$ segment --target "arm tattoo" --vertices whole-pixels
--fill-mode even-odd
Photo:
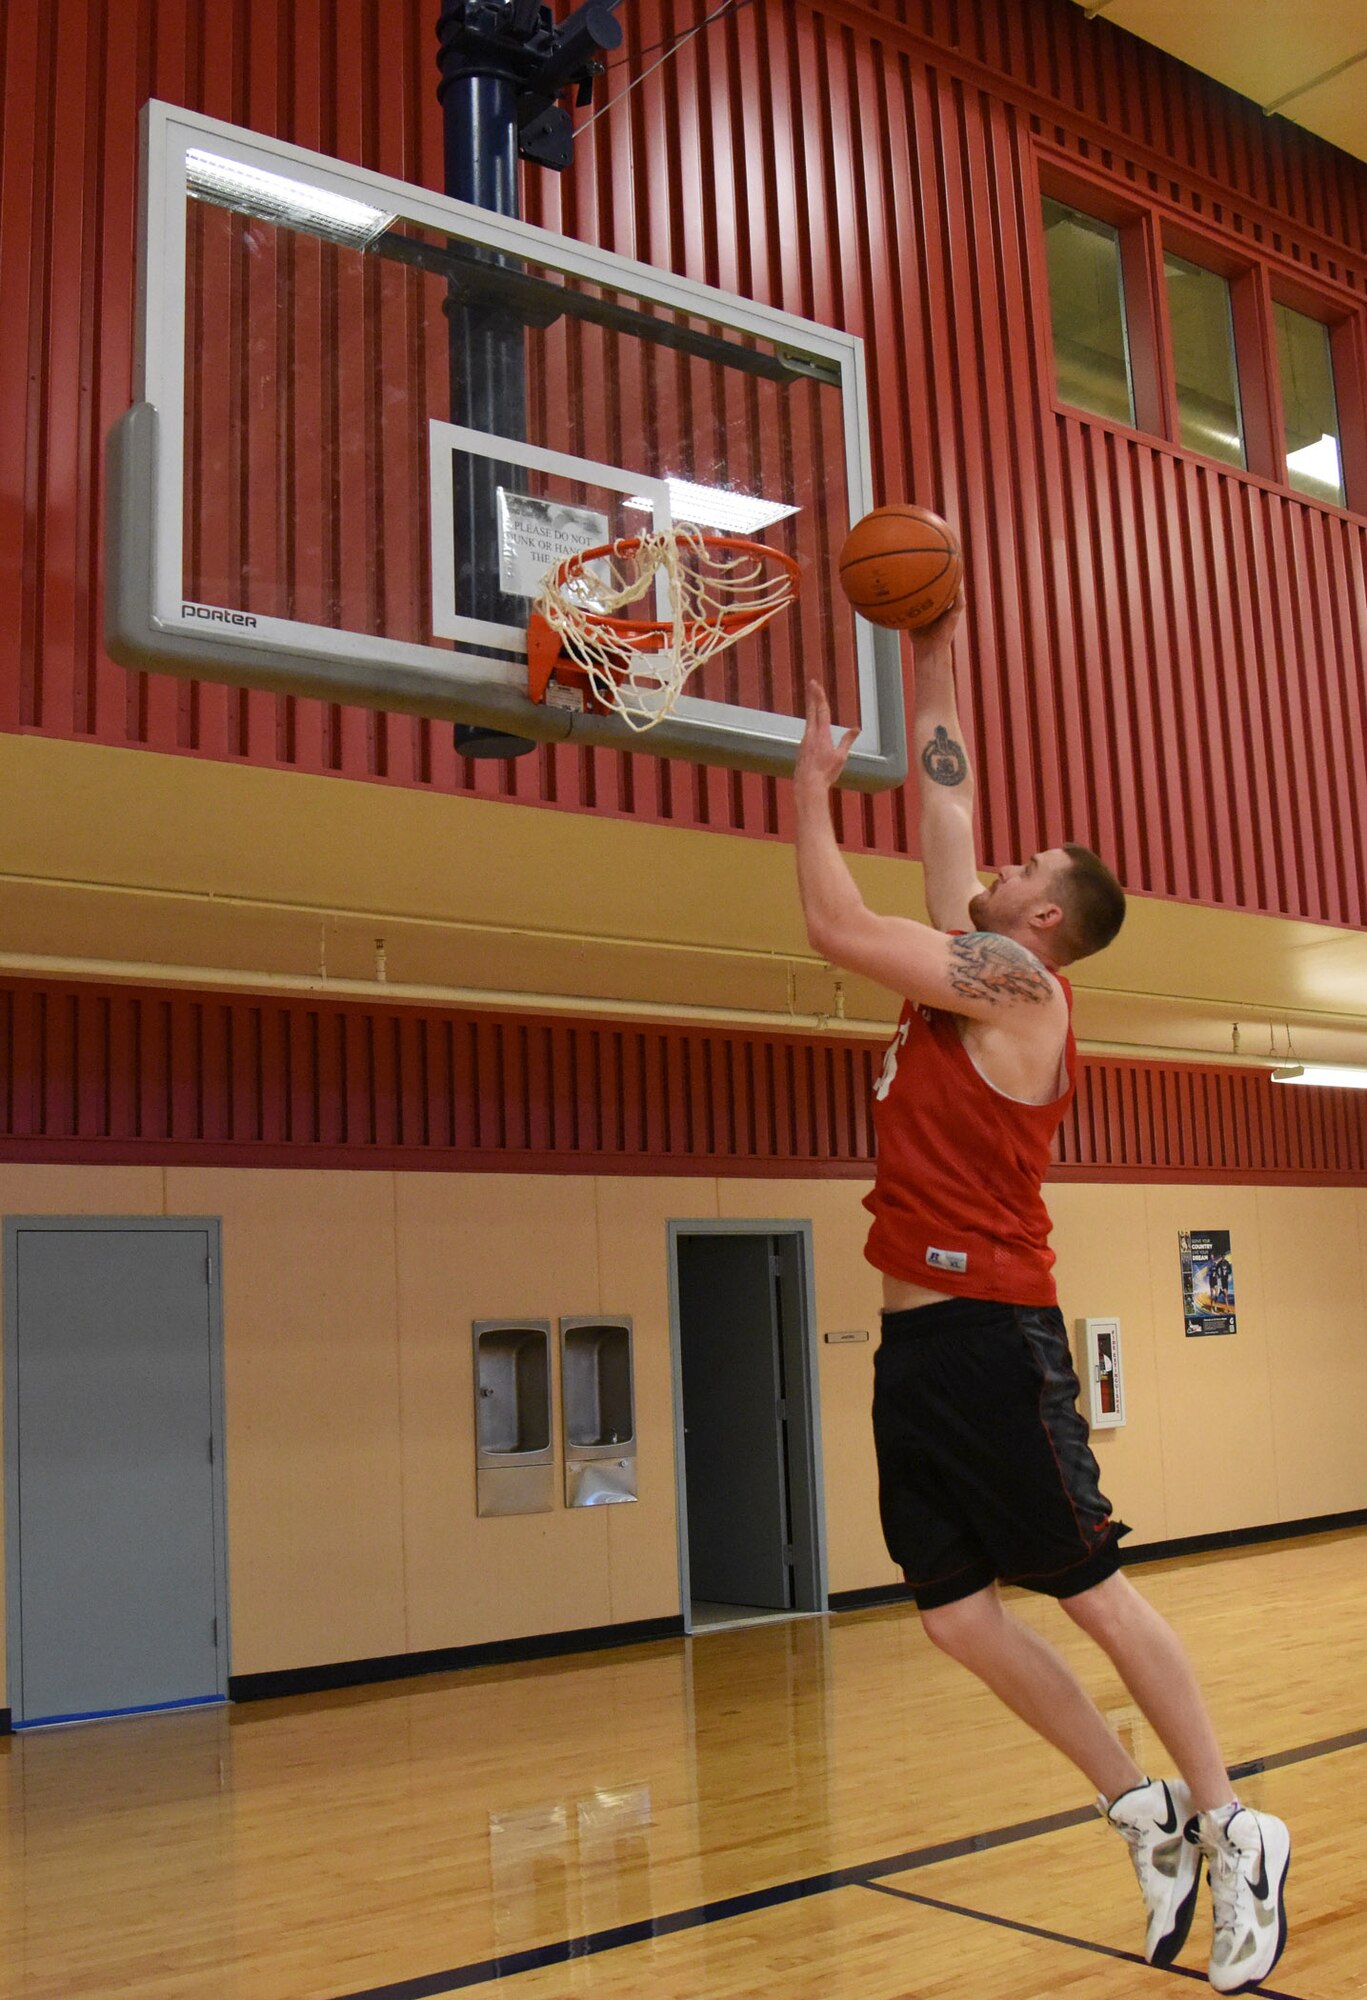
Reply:
[[[926,744],[921,757],[922,766],[932,781],[939,785],[951,787],[961,785],[968,774],[968,763],[963,747],[951,738],[944,726],[937,726],[934,735]]]
[[[1047,1002],[1053,994],[1053,983],[1033,955],[1012,940],[989,932],[978,932],[951,940],[949,983],[954,992],[966,998],[991,1002],[1010,1001]]]

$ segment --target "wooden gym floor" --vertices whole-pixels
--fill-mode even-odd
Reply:
[[[1124,1847],[1091,1816],[1086,1786],[922,1638],[914,1613],[902,1607],[719,1632],[630,1650],[306,1698],[35,1733],[0,1742],[0,1996],[18,2000],[408,2000],[478,1989],[495,2000],[750,2000],[1121,2000],[1203,1989],[1210,1909],[1205,1889],[1182,1966],[1165,1975],[1142,1965],[1139,1902]],[[1135,1577],[1183,1633],[1202,1674],[1245,1800],[1280,1812],[1293,1826],[1289,1945],[1265,1992],[1308,2000],[1367,1996],[1367,1908],[1362,1838],[1367,1770],[1367,1533],[1358,1532],[1149,1567]],[[1146,1765],[1166,1768],[1116,1679],[1052,1605],[1015,1601],[1066,1649]]]

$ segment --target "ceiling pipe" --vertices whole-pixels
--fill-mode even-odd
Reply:
[[[819,1013],[735,1008],[575,995],[543,995],[519,991],[397,981],[386,978],[363,980],[327,976],[245,971],[237,969],[0,952],[0,974],[81,982],[145,985],[379,1002],[401,1001],[525,1014],[586,1016],[598,1019],[638,1019],[748,1026],[783,1032],[827,1032],[857,1039],[885,1041],[896,1026],[895,1020],[860,1020]]]
[[[810,952],[586,931],[360,907],[342,909],[299,900],[258,897],[196,889],[177,889],[0,870],[0,885],[55,890],[215,909],[301,917],[330,926],[354,926],[371,935],[377,926],[391,935],[412,929],[577,947],[587,946],[696,958],[715,958],[796,971],[837,975],[830,962]],[[1248,1029],[1342,1027],[1367,1032],[1367,1014],[1333,1009],[1277,1006],[1245,996],[1239,999],[1088,985],[1082,980],[1073,981],[1078,997],[1198,1009],[1220,1023],[1238,1019]],[[1167,1051],[1175,1059],[1190,1061],[1228,1061],[1228,1055]],[[1285,1056],[1247,1057],[1248,1066],[1271,1068]],[[325,980],[323,986],[335,989],[337,981]],[[1116,1043],[1115,1050],[1125,1053],[1128,1045]],[[528,995],[512,996],[527,1004]]]

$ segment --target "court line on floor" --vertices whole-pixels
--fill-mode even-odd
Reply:
[[[1089,1807],[1011,1825],[745,1893],[542,1946],[533,1947],[456,1968],[339,1996],[339,2000],[426,2000],[505,1977],[607,1952],[852,1886],[861,1886],[879,1875],[902,1873],[1071,1827],[1093,1816]]]
[[[518,1974],[583,1959],[852,1886],[882,1887],[879,1878],[910,1872],[1085,1824],[1095,1817],[1095,1807],[1085,1806],[915,1849],[599,1931],[339,1996],[337,2000],[428,2000]],[[1366,1728],[1231,1766],[1234,1780],[1367,1744]],[[1133,1955],[1062,1936],[1057,1940],[1123,1959]],[[966,1909],[961,1914],[1019,1929],[1030,1928]],[[1296,1996],[1278,1995],[1262,1988],[1271,2000],[1296,2000]],[[905,1891],[887,1890],[914,1900],[934,1901]]]
[[[881,1882],[873,1881],[861,1885],[869,1890],[944,1913],[951,1914],[1021,1934],[1144,1967],[1148,1964],[1140,1954],[960,1905]],[[1169,1974],[1207,1984],[1207,1974],[1194,1968],[1173,1965],[1162,1970]],[[1249,1989],[1267,2000],[1300,2000],[1300,1996],[1290,1995],[1263,1985]]]
[[[1348,1749],[1367,1745],[1367,1729],[1360,1729],[1293,1749],[1250,1760],[1230,1768],[1230,1775],[1235,1780],[1252,1774],[1284,1768],[1293,1764]]]

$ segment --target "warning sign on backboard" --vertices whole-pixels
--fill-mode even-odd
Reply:
[[[510,492],[498,488],[498,516],[501,590],[506,594],[535,598],[547,569],[567,556],[611,540],[608,517],[592,510]]]

